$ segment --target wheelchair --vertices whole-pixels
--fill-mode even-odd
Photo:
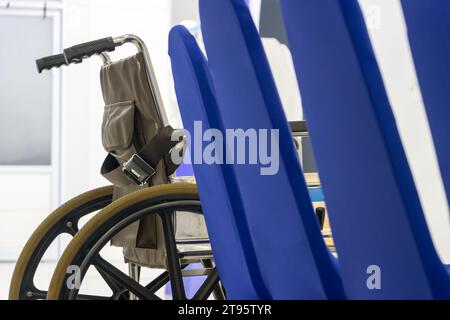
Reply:
[[[64,50],[64,54],[50,56],[37,60],[38,71],[81,62],[92,56],[98,56],[104,61],[100,74],[103,96],[106,103],[102,128],[102,143],[108,154],[100,171],[113,185],[95,189],[82,194],[63,204],[45,219],[28,240],[17,262],[11,282],[9,299],[16,300],[54,299],[85,300],[157,300],[161,298],[155,293],[168,284],[173,299],[207,299],[213,295],[215,299],[226,299],[226,291],[220,282],[203,217],[201,204],[194,177],[178,177],[175,172],[179,164],[172,161],[171,154],[176,153],[182,155],[185,145],[184,140],[172,141],[171,137],[175,130],[169,126],[146,45],[138,36],[128,34],[114,38],[110,37],[74,46]],[[47,291],[37,287],[33,279],[46,250],[62,233],[73,237],[59,260]],[[112,292],[109,296],[82,293],[83,281],[90,281],[85,276],[93,268]],[[100,254],[109,245],[122,248],[124,261],[128,266],[128,275]],[[113,63],[108,53],[127,43],[135,44],[138,53]],[[300,151],[302,138],[308,136],[305,122],[291,123],[294,140]],[[140,284],[141,268],[161,269],[162,273],[147,284]],[[194,293],[188,294],[183,281],[189,277],[204,279]],[[327,225],[323,205],[321,201],[316,213],[322,228]],[[321,185],[316,175],[307,178],[309,187],[318,189]],[[324,236],[329,247],[333,247],[330,233],[324,229]],[[93,217],[82,225],[83,218],[94,213]],[[75,275],[69,272],[75,265]]]

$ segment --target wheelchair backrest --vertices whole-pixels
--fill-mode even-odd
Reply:
[[[448,142],[449,138],[450,110],[450,2],[446,0],[423,1],[417,0],[403,0],[402,4],[408,31],[409,40],[425,106],[437,154],[441,172],[448,199],[450,199],[450,147]]]
[[[259,137],[259,153],[269,150],[278,162],[268,171],[261,159],[255,164],[251,164],[249,159],[244,163],[237,163],[235,159],[228,162],[237,183],[236,189],[228,191],[239,195],[244,208],[239,214],[244,215],[249,227],[258,265],[266,288],[274,299],[340,299],[344,297],[339,275],[331,255],[324,244],[313,209],[290,131],[259,36],[244,0],[200,0],[200,11],[202,32],[216,93],[217,105],[225,129],[233,131],[240,130],[250,135],[247,146],[251,147],[251,133]],[[273,134],[277,139],[272,141],[265,151],[260,148]],[[242,151],[234,149],[228,140],[227,154]]]
[[[331,1],[327,0],[281,0],[289,41],[295,64],[305,113],[329,213],[342,276],[347,297],[359,299],[398,299],[409,298],[420,299],[449,297],[450,287],[448,276],[433,246],[391,109],[359,6],[356,0]]]
[[[220,278],[226,290],[228,299],[269,299],[260,277],[249,235],[246,222],[242,220],[242,203],[238,193],[230,192],[237,186],[229,167],[222,165],[211,165],[204,163],[194,163],[193,167],[214,256]],[[195,40],[184,27],[178,26],[171,30],[169,38],[169,52],[171,60],[176,93],[184,127],[193,136],[195,122],[200,122],[205,130],[212,128],[223,128],[220,119],[217,115],[217,106],[209,73],[205,59],[197,45]]]

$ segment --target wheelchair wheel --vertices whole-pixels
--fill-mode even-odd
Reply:
[[[58,208],[45,219],[34,232],[28,240],[19,257],[15,267],[11,281],[9,296],[9,300],[23,300],[46,299],[47,291],[39,290],[34,283],[34,276],[44,254],[49,247],[60,234],[68,234],[73,237],[79,230],[79,222],[82,217],[103,208],[112,202],[113,190],[113,186],[108,186],[95,189],[82,194],[70,200]]]
[[[142,300],[154,300],[161,299],[154,293],[170,281],[173,299],[186,299],[183,281],[183,276],[192,275],[192,270],[184,267],[188,264],[207,261],[209,264],[212,260],[212,252],[192,252],[181,254],[177,247],[172,219],[174,211],[185,211],[201,214],[201,206],[196,186],[192,184],[167,184],[144,189],[128,195],[116,201],[101,211],[87,223],[77,234],[67,247],[57,265],[50,284],[47,298],[51,300],[64,299],[72,300],[114,299],[119,299],[130,294]],[[167,270],[147,285],[143,285],[103,258],[100,251],[107,245],[113,236],[134,222],[154,213],[160,216],[163,227],[165,247],[167,258]],[[94,268],[102,279],[112,291],[112,296],[90,296],[79,293],[84,281],[89,281],[89,277],[85,277],[87,271],[90,267]],[[211,264],[206,275],[206,279],[194,295],[192,299],[207,299],[220,285],[215,267]],[[67,271],[75,269],[78,273],[79,285],[70,285],[70,279],[74,275]]]

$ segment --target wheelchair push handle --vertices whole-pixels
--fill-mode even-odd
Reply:
[[[64,49],[64,54],[67,64],[73,63],[77,63],[82,62],[83,59],[91,56],[95,54],[100,54],[106,52],[110,52],[115,50],[116,45],[112,37],[108,37],[88,42],[80,44]]]
[[[55,55],[47,56],[36,60],[36,65],[39,73],[40,73],[44,70],[49,70],[55,67],[57,68],[63,65],[66,65],[66,61],[64,55],[62,54],[57,54]]]

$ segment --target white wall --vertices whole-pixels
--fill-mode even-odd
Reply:
[[[434,241],[443,260],[450,263],[450,226],[448,208],[439,172],[423,105],[407,40],[403,18],[398,0],[360,0],[370,27],[371,36],[400,132],[414,176]],[[184,13],[173,14],[170,6],[184,4],[184,0],[65,0],[63,47],[106,36],[114,36],[126,33],[134,33],[142,37],[148,46],[164,101],[172,122],[177,127],[180,122],[171,80],[169,59],[167,55],[167,37],[171,24],[180,22]],[[64,200],[95,186],[107,184],[98,172],[105,153],[102,148],[100,140],[100,129],[103,105],[100,92],[98,74],[101,63],[99,59],[94,58],[80,65],[74,65],[64,69],[63,76],[62,141],[62,199]],[[126,54],[131,52],[120,48],[120,53]],[[192,19],[191,14],[187,12],[186,18]],[[196,1],[190,1],[195,8]]]
[[[449,209],[446,198],[428,123],[407,37],[405,24],[401,5],[399,0],[359,0],[364,12],[370,35],[393,110],[396,118],[397,124],[420,197],[430,231],[436,247],[443,261],[450,264],[450,220]]]
[[[96,186],[109,184],[101,176],[99,172],[101,164],[106,154],[101,144],[100,131],[104,103],[102,99],[99,81],[99,73],[102,62],[99,58],[94,57],[78,65],[74,65],[64,68],[63,75],[62,140],[62,184],[62,200],[67,199]],[[163,98],[167,101],[169,86],[170,72],[168,68],[169,62],[167,54],[167,40],[170,24],[170,15],[171,1],[163,0],[65,0],[64,5],[63,42],[64,47],[108,36],[115,36],[130,33],[140,36],[147,44]],[[120,58],[136,52],[133,45],[127,44],[111,54],[113,58]],[[173,117],[173,111],[169,111],[169,118]]]

